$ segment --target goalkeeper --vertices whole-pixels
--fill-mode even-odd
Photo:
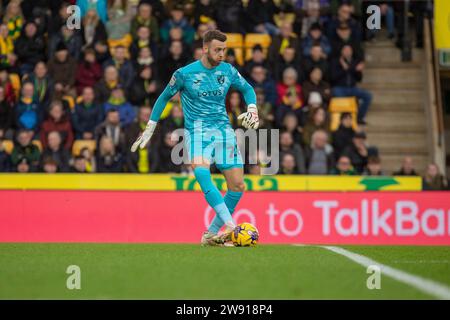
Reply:
[[[231,233],[236,226],[232,215],[244,191],[243,170],[243,162],[237,146],[236,137],[231,127],[225,106],[225,98],[230,87],[236,88],[243,94],[247,107],[247,112],[242,113],[238,118],[242,120],[242,125],[246,128],[257,129],[259,124],[258,111],[256,105],[256,96],[254,90],[232,65],[223,62],[226,48],[226,35],[217,30],[211,30],[206,32],[203,38],[203,53],[202,58],[175,71],[169,83],[156,101],[151,115],[145,130],[137,139],[131,148],[132,152],[147,145],[154,131],[161,114],[167,103],[176,93],[180,92],[182,106],[185,118],[185,144],[195,176],[208,203],[215,211],[216,215],[209,228],[203,233],[201,244],[206,246],[223,244],[231,239]],[[210,165],[214,162],[226,179],[228,191],[223,197],[212,181],[210,170]],[[225,232],[219,235],[219,230],[225,224]]]

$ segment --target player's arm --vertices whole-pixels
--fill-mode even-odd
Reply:
[[[232,68],[232,86],[240,91],[243,95],[245,101],[247,105],[247,111],[239,115],[238,119],[242,119],[242,125],[247,128],[257,129],[259,125],[259,121],[258,110],[256,104],[256,96],[255,92],[253,88],[240,74],[233,66]]]
[[[183,80],[181,71],[177,70],[173,75],[169,83],[165,88],[158,98],[155,103],[149,120],[144,131],[137,139],[133,144],[130,151],[135,152],[139,146],[142,150],[147,145],[153,134],[159,119],[166,106],[169,101],[176,93],[182,89],[183,85]]]

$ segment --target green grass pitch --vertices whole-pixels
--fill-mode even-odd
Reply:
[[[180,244],[14,244],[2,243],[0,247],[0,299],[432,299],[433,297],[408,285],[381,275],[381,290],[369,290],[366,286],[367,274],[365,268],[343,256],[316,246],[262,245],[252,248],[203,248],[198,245]],[[400,270],[450,286],[450,247],[368,246],[345,246],[346,249]],[[66,272],[68,265],[78,265],[81,271],[81,290],[70,290],[66,288],[66,281],[69,276]]]

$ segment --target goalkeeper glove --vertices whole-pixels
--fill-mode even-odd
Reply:
[[[137,149],[139,145],[141,149],[145,148],[145,147],[151,138],[156,127],[157,122],[150,120],[149,120],[144,131],[143,132],[137,139],[133,144],[130,151],[135,152]]]
[[[240,121],[242,118],[242,123],[243,127],[249,129],[247,128],[257,129],[259,125],[259,119],[258,112],[257,108],[255,104],[249,104],[247,108],[247,112],[241,114],[238,118]]]

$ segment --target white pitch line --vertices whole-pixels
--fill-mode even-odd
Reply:
[[[369,265],[376,265],[380,267],[381,273],[382,275],[386,275],[400,282],[402,282],[419,290],[440,299],[450,300],[450,287],[440,283],[424,278],[402,271],[380,263],[362,255],[338,247],[330,246],[319,246],[321,247],[344,256],[353,261],[367,268]]]

